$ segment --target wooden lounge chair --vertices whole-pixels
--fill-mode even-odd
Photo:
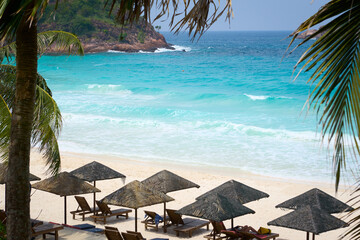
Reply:
[[[150,211],[144,210],[144,211],[146,215],[146,219],[141,222],[144,223],[146,231],[149,228],[155,228],[157,232],[158,231],[158,227],[159,223],[163,223],[163,220],[158,219],[156,219],[157,217],[157,215],[161,217],[163,219],[163,216],[161,216],[156,213],[152,211]]]
[[[126,232],[132,234],[137,235],[140,240],[146,240],[146,238],[144,238],[140,232],[130,231],[127,230]]]
[[[225,238],[226,240],[230,240],[241,239],[242,240],[242,235],[241,235],[235,231],[229,230],[222,230],[222,232],[225,236]]]
[[[139,236],[136,234],[121,232],[123,233],[121,233],[124,240],[141,240]]]
[[[47,238],[46,237],[46,234],[54,235],[55,239],[56,240],[58,240],[58,231],[63,229],[64,228],[62,225],[54,224],[43,224],[32,228],[32,237],[35,237],[39,235],[43,235],[43,239]]]
[[[0,211],[0,223],[4,224],[5,225],[6,223],[7,215],[5,211],[1,210]],[[39,225],[43,224],[43,222],[39,220],[34,219],[30,219],[31,225],[33,227],[35,227]]]
[[[222,231],[226,231],[227,230],[223,222],[220,222],[210,221],[213,227],[213,231],[209,234],[204,236],[204,238],[210,239],[214,239],[217,240],[226,238],[226,235],[223,234]],[[215,239],[214,237],[215,234]]]
[[[192,232],[196,230],[206,226],[207,228],[207,230],[209,230],[209,226],[210,222],[209,221],[199,220],[201,219],[196,219],[196,220],[181,226],[179,226],[173,229],[176,233],[177,236],[179,236],[181,232],[182,233],[188,234],[188,237],[192,237]]]
[[[128,218],[128,213],[132,212],[132,210],[130,209],[124,209],[122,208],[111,211],[107,204],[99,201],[96,201],[96,203],[101,211],[101,213],[97,215],[95,215],[89,216],[94,219],[95,223],[98,221],[100,221],[106,224],[106,219],[113,216],[117,216],[115,217],[118,218],[121,216],[126,218],[127,220]]]
[[[5,211],[1,210],[0,211],[0,223],[4,224],[5,225],[6,224],[6,220],[7,216]]]
[[[84,222],[85,218],[85,215],[88,214],[92,214],[94,213],[94,209],[90,207],[88,203],[84,197],[79,196],[75,196],[75,198],[78,204],[78,208],[74,211],[69,212],[73,215],[73,219],[75,219],[75,215],[81,215]],[[99,213],[101,209],[97,208],[95,210],[95,215]]]
[[[105,236],[106,236],[108,240],[123,240],[123,239],[120,233],[116,227],[113,227],[105,226]]]
[[[279,237],[279,234],[275,233],[265,234],[259,234],[251,232],[247,232],[239,231],[238,233],[241,237],[241,239],[246,240],[250,240],[254,239],[261,240],[265,240],[276,239],[276,237]]]
[[[197,219],[191,218],[182,218],[182,216],[180,214],[176,213],[176,210],[168,209],[166,209],[167,214],[171,223],[170,225],[174,225],[178,226],[179,225],[184,225],[191,222],[196,220]]]

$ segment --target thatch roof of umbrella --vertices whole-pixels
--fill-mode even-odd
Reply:
[[[96,187],[96,181],[101,180],[105,180],[119,178],[123,179],[123,183],[126,176],[98,162],[94,161],[92,162],[87,164],[70,172],[70,173],[79,178],[86,181],[93,182],[93,186]],[[93,204],[94,214],[96,214],[96,194],[94,191],[93,198]]]
[[[126,176],[96,161],[87,164],[81,167],[70,172],[70,173],[79,178],[83,180],[91,182],[101,180],[113,179],[118,178],[126,178]]]
[[[219,222],[230,219],[240,216],[252,213],[252,214],[256,213],[254,211],[246,207],[237,201],[235,201],[219,194],[214,194],[198,200],[193,203],[186,206],[177,211],[180,214],[192,216],[205,219],[214,221]]]
[[[67,172],[62,172],[57,175],[43,180],[32,185],[33,188],[44,191],[52,193],[57,195],[64,196],[64,222],[66,225],[66,196],[82,194],[100,192],[100,190],[94,187],[88,183],[82,180]]]
[[[200,199],[217,193],[224,196],[229,199],[236,199],[238,200],[243,204],[263,198],[269,197],[269,195],[268,194],[253,188],[241,183],[234,180],[231,180],[211,190],[196,198],[198,200]]]
[[[321,189],[314,188],[302,194],[277,205],[276,208],[280,208],[297,209],[308,205],[311,206],[316,206],[329,213],[339,213],[345,211],[351,211],[353,208],[337,199],[326,193],[320,190]]]
[[[82,180],[67,172],[62,172],[57,175],[43,180],[32,185],[33,188],[52,193],[62,196],[67,196],[81,194],[91,193],[96,192],[100,192],[100,190],[94,187],[88,183]]]
[[[174,200],[174,199],[161,192],[151,189],[147,187],[139,181],[135,180],[127,184],[121,188],[105,197],[101,201],[105,202],[105,203],[114,205],[127,207],[135,209],[160,203],[168,202]]]
[[[123,187],[103,198],[101,201],[106,202],[104,203],[120,206],[122,206],[135,209],[135,231],[137,231],[137,209],[143,207],[166,202],[173,201],[174,199],[161,192],[148,188],[147,186],[136,180],[127,184]]]
[[[4,163],[0,163],[0,184],[4,184],[6,183],[7,171],[7,167]],[[30,173],[29,178],[30,181],[34,181],[41,180],[40,178]]]
[[[142,183],[146,185],[146,186],[161,192],[166,193],[195,187],[199,189],[200,186],[190,181],[171,172],[166,170],[163,170],[142,181]]]
[[[339,228],[349,226],[345,222],[333,216],[321,209],[317,207],[305,206],[276,219],[267,223],[271,225],[284,227],[318,234]]]

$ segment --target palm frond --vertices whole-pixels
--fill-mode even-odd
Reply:
[[[321,8],[318,12],[303,23],[299,27],[293,34],[292,44],[300,33],[314,26],[327,21],[325,25],[298,44],[295,49],[320,34],[322,34],[306,51],[301,57],[295,67],[294,71],[302,64],[296,79],[302,71],[312,71],[308,83],[315,84],[308,100],[309,106],[313,106],[316,111],[320,115],[319,122],[322,128],[322,139],[333,146],[333,166],[335,178],[335,186],[337,191],[341,178],[341,172],[346,169],[346,160],[351,159],[356,160],[360,152],[359,144],[360,116],[360,74],[359,70],[360,64],[360,1],[348,0],[332,0]],[[353,218],[348,222],[355,225],[343,236],[351,236],[351,239],[360,239],[360,217],[355,215],[360,211],[359,207],[354,206],[354,210],[348,215]],[[355,205],[359,203],[360,193],[360,184],[358,183],[352,201],[355,201]]]
[[[139,21],[140,17],[144,17],[147,21],[151,22],[150,16],[150,12],[154,4],[156,8],[160,11],[154,19],[154,21],[164,16],[171,18],[170,25],[171,29],[177,33],[182,30],[188,30],[190,35],[194,39],[197,35],[201,36],[216,20],[227,11],[226,20],[230,20],[233,14],[231,0],[226,0],[222,1],[218,0],[183,0],[180,5],[178,0],[136,0],[138,1],[130,0],[107,0],[105,4],[110,6],[110,14],[115,7],[118,9],[116,16],[117,20],[120,24],[131,23]],[[182,18],[178,22],[177,20],[178,16]],[[117,2],[119,4],[118,8],[116,7]],[[183,6],[185,10],[180,10]],[[169,12],[171,8],[173,12]]]
[[[44,32],[38,33],[37,38],[38,51],[39,55],[43,54],[49,49],[51,49],[55,52],[67,52],[70,56],[71,54],[84,55],[84,50],[80,40],[79,40],[77,36],[71,33],[63,31],[46,31]],[[0,48],[0,64],[6,58],[10,63],[12,57],[16,55],[16,42],[12,42]]]
[[[62,31],[47,31],[39,33],[38,34],[38,50],[40,55],[50,48],[53,47],[55,51],[66,51],[69,55],[71,54],[84,55],[84,50],[82,45],[80,41],[77,36],[71,33]]]
[[[32,135],[32,143],[39,146],[39,151],[42,152],[51,173],[57,173],[60,168],[60,153],[57,138],[61,129],[62,121],[60,110],[54,99],[53,100],[51,91],[47,85],[46,81],[42,76],[38,74],[37,80],[36,99]],[[4,160],[8,160],[8,152],[10,140],[11,112],[14,103],[16,72],[16,67],[12,65],[0,65],[0,145],[0,159]]]
[[[31,11],[28,20],[30,27],[34,20],[34,19],[41,16],[45,10],[50,0],[21,0],[17,1],[9,0],[2,0],[0,3],[0,42],[5,40],[9,41],[13,41],[20,23],[25,11],[29,10]],[[58,0],[55,0],[55,6],[57,6]]]
[[[9,149],[10,136],[11,118],[11,113],[3,97],[0,94],[0,162],[5,161],[8,159]],[[1,83],[0,86],[1,88]]]
[[[62,118],[60,110],[56,102],[47,91],[42,88],[38,84],[36,91],[36,100],[35,107],[34,124],[32,134],[32,140],[34,145],[39,145],[39,151],[42,152],[48,166],[48,170],[53,174],[57,173],[60,168],[60,154],[59,147],[57,142],[57,138],[61,129],[62,125]],[[38,78],[42,78],[40,74]]]
[[[316,40],[302,56],[296,65],[295,69],[301,64],[303,64],[297,76],[303,71],[307,71],[314,70],[308,82],[315,83],[315,87],[309,97],[309,102],[321,115],[319,122],[322,127],[322,133],[323,139],[328,136],[327,142],[334,144],[334,152],[333,157],[334,171],[336,178],[336,190],[340,182],[341,172],[346,166],[345,159],[352,152],[346,151],[346,142],[349,141],[352,145],[355,153],[360,153],[359,145],[360,110],[359,93],[360,81],[359,77],[360,55],[360,2],[349,0],[333,0],[321,8],[317,13],[302,24],[294,33],[293,41],[299,33],[315,25],[327,20],[332,19],[332,20],[312,35],[305,39],[299,46],[303,44],[321,32],[323,36]],[[348,135],[352,136],[347,139]]]

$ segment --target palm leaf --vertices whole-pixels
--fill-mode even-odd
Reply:
[[[10,110],[7,105],[3,97],[0,94],[0,163],[1,161],[5,161],[8,159],[9,149],[10,135],[11,119],[11,115]]]
[[[36,91],[36,98],[35,109],[34,124],[32,134],[32,140],[34,145],[39,145],[39,151],[43,153],[43,157],[46,159],[49,171],[53,174],[57,173],[60,168],[60,154],[59,147],[57,142],[57,138],[61,129],[62,123],[62,119],[60,111],[55,101],[51,96],[51,95],[38,85]]]
[[[38,145],[40,153],[42,152],[51,173],[57,173],[60,167],[60,153],[57,138],[61,129],[62,123],[62,119],[60,111],[55,101],[52,97],[51,91],[47,85],[46,81],[42,76],[38,74],[37,80],[36,99],[32,135],[32,141],[34,145]],[[10,141],[11,111],[13,104],[15,91],[16,67],[11,65],[0,65],[0,92],[1,102],[0,111],[1,115],[0,120],[0,145],[1,159],[6,161],[8,157],[8,149]]]
[[[218,0],[183,0],[180,5],[178,0],[107,0],[106,5],[110,6],[110,13],[117,7],[116,19],[121,24],[131,23],[139,21],[140,17],[144,17],[148,22],[151,22],[150,13],[153,7],[158,9],[159,12],[153,21],[155,21],[164,16],[171,17],[170,25],[171,29],[177,33],[182,30],[188,30],[193,39],[198,35],[200,36],[221,16],[227,11],[226,19],[230,21],[230,17],[233,15],[231,0],[226,0],[222,1]],[[184,10],[180,10],[180,7],[184,7]],[[180,16],[180,20],[176,21]],[[170,8],[173,11],[170,13]]]
[[[14,37],[16,36],[16,32],[20,24],[23,14],[24,16],[25,9],[31,9],[32,12],[27,20],[29,22],[30,26],[36,17],[41,17],[49,2],[49,0],[21,0],[17,1],[9,0],[2,0],[0,3],[0,41],[5,40],[9,41],[13,41]],[[55,0],[55,9],[57,6],[58,0]]]
[[[359,77],[360,53],[360,2],[349,0],[333,0],[321,8],[317,13],[302,24],[294,33],[293,41],[299,33],[317,24],[332,18],[331,21],[303,41],[298,47],[320,33],[325,34],[314,43],[310,47],[302,56],[294,68],[296,68],[301,64],[303,64],[299,72],[314,70],[308,82],[315,83],[315,87],[309,97],[309,102],[319,113],[322,112],[319,123],[322,125],[322,132],[323,140],[327,135],[329,143],[333,141],[334,147],[333,161],[334,165],[334,172],[336,176],[336,189],[340,183],[341,170],[346,167],[345,162],[346,156],[352,152],[347,151],[345,146],[347,141],[352,142],[355,152],[359,152],[358,144],[359,140],[360,114],[359,93],[360,81]],[[350,133],[350,137],[347,139],[346,135]]]
[[[299,27],[293,34],[292,44],[297,36],[303,31],[326,21],[327,23],[313,34],[304,39],[296,48],[304,44],[319,34],[322,34],[307,50],[299,60],[295,67],[295,69],[302,65],[296,77],[297,78],[302,71],[313,71],[308,82],[314,84],[314,87],[307,102],[320,114],[319,123],[322,127],[322,139],[333,145],[333,164],[334,174],[336,178],[335,185],[337,191],[341,178],[341,172],[346,169],[346,159],[352,159],[356,160],[360,152],[359,143],[360,115],[360,75],[359,71],[360,63],[360,1],[348,0],[332,0],[321,8],[318,12],[303,23]],[[350,220],[350,223],[356,223],[350,231],[344,235],[351,235],[352,239],[360,239],[360,217],[356,216]],[[352,200],[359,199],[360,184],[355,191],[355,196]],[[355,207],[355,210],[350,215],[357,213],[360,209]]]
[[[70,55],[73,54],[84,55],[84,50],[82,45],[80,41],[77,36],[71,33],[63,31],[47,31],[38,33],[37,38],[38,51],[39,55],[44,54],[49,48],[56,52],[65,52]],[[0,63],[6,58],[9,62],[12,56],[16,55],[16,46],[15,42],[13,42],[0,48]]]
[[[54,50],[58,52],[62,51],[66,51],[69,55],[70,54],[84,55],[84,50],[82,45],[80,41],[77,36],[71,33],[62,31],[46,31],[38,34],[38,48],[39,54],[41,54],[51,47],[54,47]]]

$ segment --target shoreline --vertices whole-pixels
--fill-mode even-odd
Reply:
[[[105,161],[111,163],[118,163],[125,164],[123,163],[139,166],[161,166],[165,169],[174,170],[178,170],[180,169],[190,171],[194,171],[202,173],[210,174],[218,176],[225,176],[236,178],[240,176],[245,177],[251,179],[260,179],[265,181],[268,180],[279,182],[299,184],[314,185],[328,187],[333,187],[335,190],[335,184],[334,180],[329,181],[323,180],[324,181],[319,180],[294,178],[290,178],[257,174],[252,172],[235,168],[233,169],[225,166],[223,167],[207,165],[198,165],[189,163],[179,162],[178,163],[152,160],[142,160],[138,158],[124,157],[117,156],[108,154],[84,153],[71,152],[67,151],[64,151],[60,154],[65,157],[71,157],[87,159],[91,161]],[[352,184],[345,184],[343,183],[339,185],[339,189],[347,189],[352,187]]]

